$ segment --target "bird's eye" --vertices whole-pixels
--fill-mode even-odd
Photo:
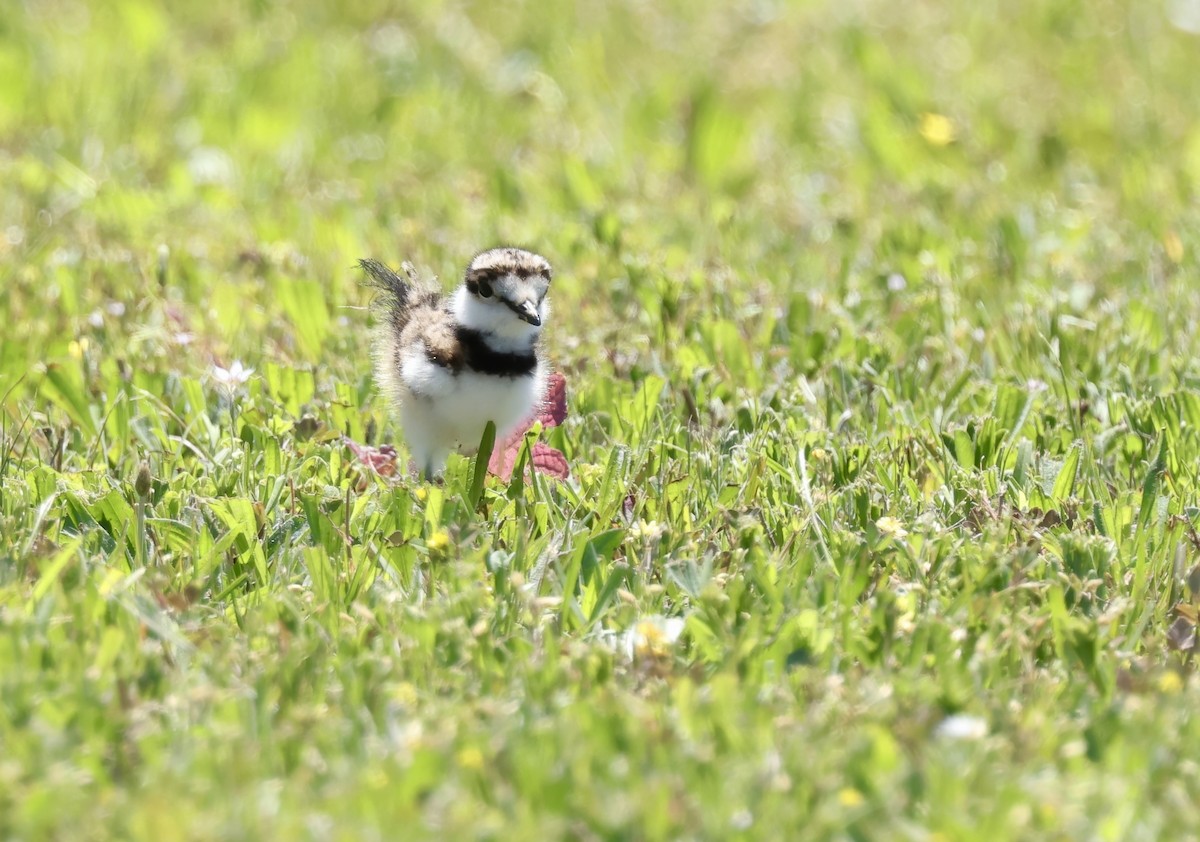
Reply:
[[[486,278],[480,278],[477,284],[477,293],[480,298],[486,299],[491,297],[493,293],[490,281]]]

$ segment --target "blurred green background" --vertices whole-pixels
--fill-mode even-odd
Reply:
[[[17,839],[768,838],[882,839],[1195,838],[1200,730],[1194,711],[1199,467],[1200,4],[1197,0],[467,3],[0,0],[0,837]],[[571,459],[571,483],[492,484],[473,498],[467,461],[453,461],[443,487],[383,480],[356,466],[338,436],[379,444],[398,436],[370,381],[368,294],[360,287],[356,259],[408,260],[450,285],[472,253],[500,242],[536,248],[556,266],[548,350],[569,381],[569,420],[546,436]],[[254,370],[245,385],[218,381],[235,360]]]
[[[410,260],[451,277],[477,248],[502,240],[531,244],[552,255],[571,279],[556,291],[572,335],[618,327],[630,261],[645,269],[732,273],[728,296],[752,296],[757,286],[839,290],[877,272],[922,272],[922,257],[987,296],[1015,275],[1056,272],[1100,285],[1143,273],[1129,264],[1150,241],[1178,252],[1194,212],[1200,162],[1194,35],[1172,25],[1170,13],[1186,23],[1187,0],[1148,4],[1056,1],[1018,3],[718,3],[492,4],[11,2],[0,20],[0,122],[6,330],[1,358],[9,369],[61,355],[89,312],[110,294],[133,310],[153,283],[161,243],[171,248],[172,285],[197,335],[239,355],[288,338],[262,291],[261,277],[277,272],[318,284],[329,312],[360,299],[351,265],[360,256]],[[333,325],[309,346],[358,347]]]

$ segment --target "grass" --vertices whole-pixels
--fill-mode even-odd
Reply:
[[[15,839],[1194,839],[1200,774],[1194,662],[1200,515],[1200,106],[1194,92],[1196,36],[1183,29],[1194,2],[824,3],[358,4],[26,0],[0,15],[0,733],[0,837]],[[352,267],[360,256],[410,261],[450,282],[472,252],[500,241],[537,247],[556,267],[549,349],[569,381],[569,419],[544,435],[570,459],[569,483],[529,475],[474,488],[472,462],[455,457],[441,487],[380,478],[353,459],[341,437],[382,445],[399,437],[370,380],[368,295]],[[255,371],[243,385],[214,377],[237,360]]]

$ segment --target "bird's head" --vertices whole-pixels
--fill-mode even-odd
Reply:
[[[485,251],[474,258],[467,268],[456,307],[461,322],[470,327],[507,339],[535,338],[549,315],[549,304],[546,297],[553,272],[548,261],[540,255],[517,248],[502,247]]]

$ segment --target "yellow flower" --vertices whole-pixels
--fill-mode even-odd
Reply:
[[[476,747],[470,746],[460,750],[457,754],[457,762],[462,768],[474,771],[479,771],[483,769],[484,765],[484,758],[481,751]]]
[[[402,682],[391,688],[391,694],[394,701],[407,706],[415,705],[418,700],[418,694],[415,686],[408,682]]]
[[[919,132],[924,139],[933,146],[943,147],[955,142],[957,135],[957,130],[952,120],[945,115],[927,112],[920,115]]]
[[[71,357],[78,359],[87,353],[90,344],[88,337],[83,337],[78,340],[72,340],[68,346],[68,351]]]
[[[639,637],[638,644],[651,651],[664,651],[667,638],[663,630],[655,623],[647,621],[637,623],[636,632]]]
[[[1171,671],[1166,671],[1160,677],[1158,683],[1159,690],[1165,694],[1178,694],[1183,688],[1183,683],[1178,673]]]
[[[414,489],[414,495],[419,502],[424,502],[428,496],[428,491],[426,487],[422,486],[419,486]]]
[[[900,540],[906,537],[908,534],[901,521],[894,517],[889,516],[885,516],[880,518],[876,521],[875,525],[879,532],[885,536]]]
[[[448,549],[450,542],[449,536],[445,530],[438,530],[428,537],[426,544],[428,549],[432,553],[440,553]]]
[[[838,801],[841,806],[850,808],[859,806],[864,803],[865,799],[862,793],[858,790],[852,787],[847,787],[840,790],[838,794]]]
[[[1169,231],[1164,238],[1164,246],[1167,255],[1172,262],[1177,264],[1182,261],[1184,254],[1184,248],[1182,240],[1175,231]]]

